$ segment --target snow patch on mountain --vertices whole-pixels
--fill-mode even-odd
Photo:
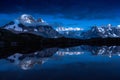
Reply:
[[[66,27],[60,26],[62,27],[57,27],[56,30],[57,31],[61,34],[65,36],[65,37],[72,38],[82,38],[80,36],[81,32],[85,29],[78,27]]]
[[[4,28],[5,29],[13,30],[18,31],[22,31],[22,28],[17,25],[19,24],[12,24],[14,25],[9,25]]]
[[[25,32],[30,33],[41,36],[49,38],[55,38],[62,37],[62,35],[57,32],[57,31],[52,28],[52,26],[51,26],[42,19],[41,18],[37,19],[37,20],[32,17],[31,15],[24,14],[22,15],[18,18],[13,21],[11,21],[11,22],[7,24],[0,28],[3,28],[11,31],[18,34],[20,33],[24,33]]]
[[[81,35],[83,38],[92,38],[99,37],[103,38],[110,37],[114,38],[115,37],[120,37],[120,28],[118,27],[114,27],[109,24],[108,26],[103,27],[99,27],[95,26],[90,29],[90,30],[82,32]]]
[[[27,14],[22,14],[24,15],[21,15],[18,19],[19,22],[26,26],[35,26],[46,25],[50,25],[46,22],[41,18],[37,19],[37,20],[33,17],[32,16]]]

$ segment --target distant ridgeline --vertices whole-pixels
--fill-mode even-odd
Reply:
[[[56,30],[50,25],[42,19],[40,18],[36,20],[31,15],[23,14],[17,19],[16,19],[5,25],[0,28],[0,47],[17,46],[24,46],[41,47],[67,47],[81,45],[92,45],[96,46],[109,45],[107,46],[116,45],[120,45],[120,28],[118,27],[113,27],[110,25],[109,25],[106,27],[97,27],[95,26],[90,29],[91,30],[85,31],[81,28],[75,28],[77,29],[70,28],[70,30],[65,28],[62,28],[66,30],[63,30],[63,33],[60,29],[60,32],[59,29]]]

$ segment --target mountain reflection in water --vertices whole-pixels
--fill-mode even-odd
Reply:
[[[120,70],[120,62],[119,64],[120,56],[120,46],[86,46],[82,45],[82,46],[71,47],[67,48],[45,48],[33,50],[26,48],[26,50],[16,51],[17,49],[13,51],[9,51],[10,54],[9,55],[5,48],[1,49],[0,50],[1,55],[0,56],[1,60],[0,61],[0,73],[1,75],[0,80],[7,80],[11,79],[18,80],[41,80],[39,79],[46,80],[68,80],[66,79],[73,80],[78,80],[83,79],[87,80],[89,79],[96,80],[101,80],[107,79],[111,80],[116,79],[116,80],[120,79],[119,75],[120,73],[119,68]],[[9,50],[8,47],[7,50]],[[2,54],[3,52],[4,54],[4,55]],[[9,77],[4,77],[7,76]]]

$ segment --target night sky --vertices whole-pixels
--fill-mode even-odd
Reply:
[[[111,24],[115,25],[119,25],[120,23],[120,0],[0,0],[0,25],[4,24],[18,17],[22,14],[26,13],[27,14],[33,15],[35,17],[40,17],[46,20],[47,22],[52,23],[59,23],[64,25],[65,26],[72,25],[76,25],[79,27],[91,26],[96,25],[106,25],[110,23]]]

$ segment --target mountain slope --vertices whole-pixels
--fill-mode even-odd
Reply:
[[[120,37],[120,28],[116,27],[109,26],[105,27],[99,27],[95,26],[93,27],[89,30],[81,33],[81,36],[86,39],[87,38],[95,38],[99,37],[104,38],[110,37],[113,38]]]
[[[15,33],[24,33],[25,32],[34,34],[49,38],[55,38],[62,37],[62,35],[57,32],[57,31],[52,28],[52,26],[51,26],[40,18],[37,20],[35,20],[32,16],[25,14],[22,15],[17,19],[13,21],[12,21],[5,25],[1,27],[1,28],[9,30]]]

